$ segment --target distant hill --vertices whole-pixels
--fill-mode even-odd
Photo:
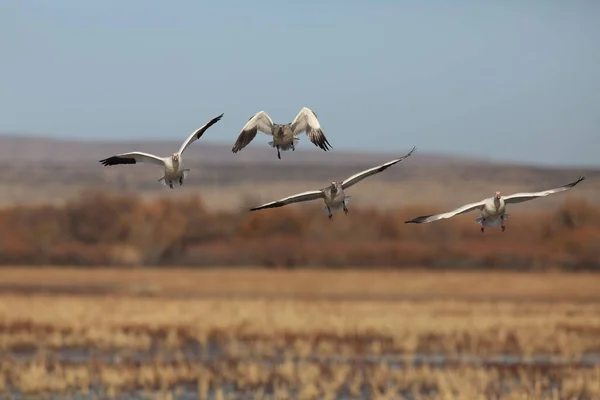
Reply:
[[[102,167],[97,160],[123,152],[137,150],[166,156],[177,150],[181,143],[172,141],[77,141],[5,134],[0,136],[0,204],[53,202],[61,203],[84,189],[99,189],[109,191],[130,191],[149,196],[176,195],[196,193],[202,194],[208,207],[225,208],[238,207],[241,201],[264,201],[299,191],[321,187],[333,180],[341,180],[356,172],[402,155],[413,146],[407,144],[406,149],[396,154],[345,152],[334,149],[328,152],[319,151],[307,140],[302,140],[296,151],[282,153],[282,160],[278,160],[275,151],[262,142],[252,144],[237,154],[231,153],[231,146],[201,141],[186,150],[184,161],[191,170],[184,186],[171,191],[156,182],[161,175],[160,169],[152,165]],[[539,190],[567,183],[583,173],[588,178],[574,195],[585,198],[589,201],[600,201],[600,169],[554,168],[498,163],[481,160],[430,154],[420,148],[411,157],[395,167],[352,188],[353,202],[364,205],[386,207],[399,201],[421,203],[460,205],[462,201],[475,201],[497,190],[509,193],[513,190]],[[542,208],[565,200],[565,195],[538,202]]]
[[[116,141],[68,140],[11,134],[0,134],[0,160],[21,160],[43,162],[96,161],[109,155],[136,150],[165,156],[171,154],[179,148],[181,141],[140,141],[130,140]],[[318,149],[303,137],[296,151],[282,153],[283,160],[277,160],[276,151],[266,144],[266,140],[254,142],[237,154],[231,153],[231,146],[203,141],[198,142],[186,150],[185,154],[191,162],[201,162],[212,164],[246,165],[250,163],[255,164],[282,164],[304,165],[317,163],[323,165],[345,165],[349,163],[375,163],[405,154],[391,154],[360,152],[346,152],[335,150],[324,152]],[[435,164],[455,163],[470,164],[478,161],[456,157],[432,155],[425,153],[419,156],[418,163]],[[406,152],[413,147],[407,144]]]

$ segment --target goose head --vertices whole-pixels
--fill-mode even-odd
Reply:
[[[173,162],[177,162],[179,161],[179,157],[178,153],[173,153],[172,158]]]
[[[496,191],[495,195],[495,199],[498,199],[498,201],[501,197],[501,193],[498,191]]]

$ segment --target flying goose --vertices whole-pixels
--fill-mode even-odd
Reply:
[[[347,205],[351,196],[345,196],[344,190],[347,189],[365,178],[383,171],[393,165],[410,156],[416,150],[415,146],[409,153],[399,158],[369,169],[360,172],[349,177],[340,183],[332,181],[330,185],[322,189],[304,192],[297,194],[250,209],[249,211],[255,211],[263,209],[280,207],[294,203],[319,199],[323,199],[325,203],[325,208],[329,214],[329,219],[333,219],[332,210],[336,211],[342,208],[347,215],[348,211]]]
[[[313,144],[325,151],[329,150],[331,146],[324,134],[315,113],[307,107],[303,107],[291,123],[285,124],[275,124],[264,110],[253,115],[248,121],[242,129],[232,149],[233,154],[239,152],[251,142],[255,137],[258,131],[273,136],[273,140],[267,144],[277,149],[277,157],[281,159],[280,151],[295,150],[295,144],[299,141],[298,136],[303,132],[305,132]]]
[[[177,180],[181,186],[185,177],[189,169],[183,169],[183,163],[182,154],[190,145],[201,137],[207,129],[217,122],[222,118],[223,114],[214,118],[191,134],[181,146],[179,150],[170,157],[159,157],[155,155],[141,152],[131,152],[119,154],[99,161],[102,165],[107,166],[142,163],[152,163],[164,167],[164,176],[157,181],[163,181],[173,190],[173,183]]]
[[[586,178],[582,176],[575,181],[560,187],[539,192],[523,193],[518,193],[506,196],[502,196],[498,190],[493,197],[482,200],[478,202],[464,205],[452,211],[435,215],[421,216],[415,218],[411,220],[405,221],[405,223],[427,223],[448,218],[475,210],[480,210],[482,216],[475,219],[481,226],[481,232],[484,233],[484,227],[496,227],[500,222],[503,233],[505,230],[505,221],[509,215],[505,213],[507,204],[516,204],[568,190],[576,185]]]

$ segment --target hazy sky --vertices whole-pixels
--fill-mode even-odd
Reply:
[[[303,105],[314,109],[334,149],[403,151],[415,145],[422,151],[549,164],[600,164],[600,1],[510,1],[262,1],[163,1],[1,0],[0,5],[0,131],[39,134],[73,138],[169,138],[180,141],[210,118],[224,112],[224,119],[208,131],[203,139],[232,144],[250,116],[263,109],[278,123],[290,122]],[[249,146],[267,146],[268,137],[261,135]],[[305,137],[300,148],[314,147]]]

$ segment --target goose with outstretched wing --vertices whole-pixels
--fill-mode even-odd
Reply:
[[[273,140],[267,143],[272,147],[277,149],[277,157],[281,159],[280,151],[295,150],[296,143],[300,140],[298,137],[301,133],[305,132],[311,142],[324,151],[328,151],[331,146],[324,134],[316,114],[309,108],[303,107],[291,123],[285,124],[275,124],[265,111],[261,111],[253,115],[244,126],[232,148],[232,152],[236,153],[240,151],[250,143],[256,136],[259,131],[268,135],[272,136]]]
[[[509,215],[505,213],[507,204],[514,204],[523,202],[565,191],[570,189],[586,178],[582,176],[575,181],[559,187],[539,192],[523,193],[518,193],[506,196],[502,196],[500,192],[496,192],[494,196],[477,202],[464,205],[454,210],[444,213],[433,215],[420,216],[404,222],[407,223],[428,223],[449,218],[472,211],[477,210],[481,211],[481,217],[475,219],[481,226],[481,232],[484,232],[485,227],[494,227],[500,224],[503,232],[506,230],[505,221]]]
[[[163,167],[164,171],[164,176],[159,179],[173,189],[173,183],[178,181],[181,186],[189,169],[183,168],[183,163],[182,154],[190,145],[201,137],[207,129],[222,119],[223,113],[208,122],[204,125],[193,132],[182,144],[179,150],[170,157],[159,157],[155,155],[141,152],[131,152],[119,154],[99,161],[102,165],[107,166],[144,163],[149,163],[158,165]]]
[[[360,172],[351,176],[340,183],[334,181],[328,186],[322,189],[309,191],[297,194],[275,201],[270,202],[257,207],[252,208],[248,211],[255,211],[264,209],[281,207],[289,204],[314,200],[319,199],[323,199],[329,215],[329,219],[333,218],[332,210],[336,211],[342,208],[347,215],[349,211],[347,205],[351,196],[346,196],[344,190],[347,189],[365,178],[381,172],[408,157],[417,149],[413,148],[410,152],[403,156],[375,167]]]

